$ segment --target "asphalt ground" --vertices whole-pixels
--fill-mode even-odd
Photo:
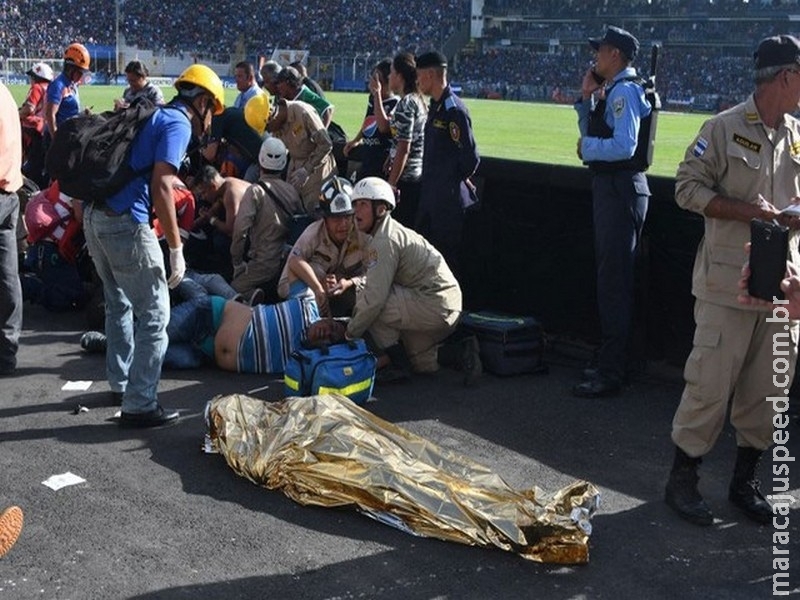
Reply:
[[[615,399],[574,399],[568,391],[579,375],[581,360],[557,344],[549,351],[550,374],[501,378],[484,375],[474,387],[464,388],[459,372],[446,371],[405,384],[375,388],[376,401],[367,406],[377,415],[491,467],[516,489],[536,485],[550,492],[577,479],[588,479],[602,490],[601,508],[593,519],[589,564],[578,566],[536,564],[511,553],[415,537],[376,522],[353,511],[304,507],[235,475],[221,456],[202,454],[204,405],[213,396],[269,387],[250,395],[270,401],[281,399],[281,381],[260,376],[231,374],[216,370],[164,371],[160,391],[161,404],[182,411],[180,423],[168,428],[140,431],[120,430],[113,421],[102,356],[82,353],[78,342],[86,323],[83,314],[54,314],[27,304],[17,375],[0,380],[0,510],[13,503],[24,508],[25,526],[17,544],[0,562],[0,599],[355,598],[429,599],[550,598],[666,599],[685,598],[767,598],[773,594],[773,528],[748,522],[727,502],[727,488],[734,461],[735,439],[729,425],[702,466],[700,489],[718,517],[712,527],[702,528],[681,521],[663,503],[663,489],[673,455],[669,426],[682,389],[680,369],[653,363]],[[794,504],[789,516],[791,588],[800,595],[800,461],[789,463]],[[67,471],[87,481],[54,492],[41,482]],[[800,428],[792,423],[787,448],[794,458],[800,456]],[[772,459],[761,462],[761,477],[770,492]],[[86,392],[61,389],[69,381],[93,381]]]

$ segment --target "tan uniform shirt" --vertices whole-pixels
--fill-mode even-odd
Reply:
[[[752,94],[746,101],[708,120],[703,126],[694,142],[688,149],[676,175],[675,199],[681,207],[701,214],[716,194],[755,204],[760,194],[779,210],[785,207],[800,194],[800,121],[788,115],[777,130],[771,130],[760,120]],[[693,295],[699,299],[721,305],[747,310],[767,310],[738,304],[737,297],[742,265],[747,260],[743,245],[750,240],[749,223],[723,219],[705,218],[705,236],[698,247],[693,274]],[[797,250],[798,232],[794,230],[790,236],[789,258],[796,263],[800,257]]]
[[[402,286],[413,292],[415,301],[441,310],[443,314],[462,310],[462,294],[458,283],[439,251],[420,235],[395,221],[387,214],[380,223],[369,246],[366,284],[358,297],[353,316],[347,327],[347,335],[351,338],[360,338],[381,313],[394,285]]]
[[[324,282],[326,275],[335,274],[337,279],[346,278],[352,280],[357,292],[363,289],[367,250],[370,237],[354,227],[340,248],[330,240],[323,219],[319,219],[308,226],[294,244],[290,254],[304,259],[309,263],[320,282]],[[278,286],[278,294],[283,298],[288,298],[290,285],[299,279],[290,272],[288,261],[282,271]]]
[[[307,213],[312,214],[318,205],[321,183],[335,171],[335,162],[332,152],[332,142],[319,116],[311,106],[303,102],[295,101],[286,101],[287,118],[281,129],[273,133],[285,144],[289,152],[290,158],[287,176],[287,180],[291,181],[292,173],[300,168],[304,168],[309,176],[300,193]]]
[[[288,234],[288,216],[280,209],[259,184],[254,184],[244,193],[234,224],[231,248],[234,276],[231,284],[239,293],[246,293],[275,278],[279,272],[284,245]],[[266,177],[262,179],[288,209],[297,212],[303,212],[302,203],[298,193],[291,185],[280,179]],[[249,248],[245,252],[249,240]]]

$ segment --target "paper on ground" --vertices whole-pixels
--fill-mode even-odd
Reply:
[[[93,382],[91,381],[69,381],[63,385],[61,389],[64,391],[85,391],[89,389]]]
[[[70,472],[52,476],[41,483],[55,491],[68,486],[86,482],[86,480],[81,477]]]

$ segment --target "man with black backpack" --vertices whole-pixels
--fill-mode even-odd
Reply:
[[[193,64],[174,81],[178,94],[166,107],[156,109],[138,130],[131,144],[128,159],[133,176],[117,193],[85,203],[84,227],[88,247],[104,288],[107,344],[106,360],[107,375],[114,399],[122,404],[120,427],[152,427],[176,422],[179,413],[165,411],[158,402],[157,390],[168,339],[166,330],[170,312],[168,286],[173,289],[183,278],[186,268],[172,194],[173,184],[192,137],[200,138],[209,128],[212,115],[220,113],[224,107],[224,90],[220,78],[206,65]],[[170,276],[168,280],[159,243],[149,224],[151,210],[155,211],[169,247]]]
[[[615,395],[620,391],[626,370],[628,340],[632,322],[634,289],[634,266],[637,249],[646,215],[650,193],[645,175],[647,143],[639,143],[639,133],[643,120],[652,113],[643,88],[637,80],[636,71],[631,65],[639,50],[639,41],[626,30],[611,26],[606,31],[604,37],[588,40],[596,54],[596,64],[584,74],[581,87],[582,94],[575,104],[579,119],[578,155],[589,167],[592,173],[593,215],[597,278],[597,297],[602,339],[596,368],[584,371],[584,379],[572,389],[576,396],[591,398]]]

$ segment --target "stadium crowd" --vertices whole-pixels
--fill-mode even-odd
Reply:
[[[533,4],[519,0],[487,0],[483,13],[487,20],[482,41],[469,45],[453,64],[452,77],[462,85],[465,94],[525,100],[567,99],[592,57],[584,40],[602,27],[604,19],[616,19],[624,27],[637,32],[645,48],[656,41],[664,46],[663,58],[658,71],[658,87],[667,105],[687,105],[701,97],[700,108],[712,109],[741,99],[749,85],[746,74],[752,49],[735,40],[751,40],[785,30],[786,13],[797,7],[800,0],[758,0],[751,2],[710,3],[706,0],[627,0],[598,3],[588,0],[546,0]],[[305,3],[302,20],[295,17],[295,7],[287,0],[273,1],[266,10],[256,0],[225,0],[207,5],[178,0],[170,4],[169,11],[184,10],[194,15],[191,24],[170,18],[150,3],[128,1],[120,4],[120,30],[127,43],[169,54],[191,53],[194,59],[227,61],[234,50],[253,56],[279,48],[303,48],[316,57],[369,56],[368,62],[403,50],[414,53],[443,45],[453,32],[469,21],[469,2],[454,0],[436,3],[413,0],[399,5],[369,0],[365,3],[312,1]],[[113,45],[115,1],[101,0],[91,6],[72,0],[52,2],[0,0],[0,56],[56,57],[65,44],[72,41]],[[490,19],[502,15],[548,17],[546,21]],[[646,74],[650,67],[644,54],[638,61],[637,67]],[[739,20],[721,22],[714,17],[733,15]],[[570,22],[552,22],[562,16]],[[550,40],[560,41],[555,51]],[[335,14],[335,26],[327,26]],[[576,23],[575,14],[584,17]]]

